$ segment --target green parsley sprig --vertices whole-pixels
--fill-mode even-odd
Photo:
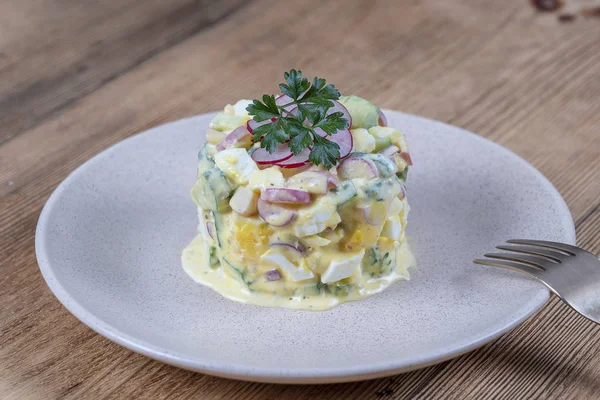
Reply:
[[[246,109],[256,122],[261,122],[272,119],[272,122],[260,126],[253,130],[253,141],[258,143],[270,153],[273,153],[279,144],[286,143],[294,155],[298,155],[310,147],[309,161],[316,165],[321,164],[328,169],[334,166],[340,157],[340,148],[338,144],[317,134],[316,129],[320,129],[329,135],[348,127],[348,121],[341,112],[335,112],[327,115],[328,110],[335,105],[331,101],[339,99],[340,94],[333,84],[327,85],[325,79],[315,77],[311,83],[303,76],[300,70],[292,69],[284,74],[285,83],[279,84],[280,91],[291,99],[287,104],[277,105],[274,95],[262,95],[262,101],[254,100]]]

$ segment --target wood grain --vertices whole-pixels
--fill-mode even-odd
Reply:
[[[225,103],[273,90],[281,71],[294,66],[327,78],[345,91],[370,98],[379,105],[442,120],[472,130],[513,150],[542,171],[564,196],[575,220],[579,245],[600,254],[600,41],[600,18],[578,16],[572,23],[560,23],[557,13],[539,13],[525,0],[490,2],[486,0],[418,1],[226,1],[116,1],[31,0],[0,3],[0,269],[0,397],[10,399],[125,399],[132,398],[165,399],[363,399],[600,398],[600,329],[555,299],[520,327],[478,350],[438,365],[396,377],[356,383],[318,386],[286,386],[239,382],[186,372],[139,356],[97,335],[69,314],[50,293],[37,269],[33,244],[35,227],[40,210],[53,189],[78,165],[117,141],[155,125],[182,117],[220,108]]]

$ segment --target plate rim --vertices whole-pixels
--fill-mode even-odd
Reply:
[[[58,280],[48,259],[44,234],[50,214],[61,194],[74,178],[85,171],[87,164],[94,162],[139,136],[175,123],[193,119],[215,113],[210,112],[168,122],[132,135],[104,149],[74,169],[55,189],[49,197],[40,214],[35,233],[35,252],[39,268],[49,289],[64,307],[78,319],[94,331],[112,341],[130,350],[167,364],[210,375],[248,381],[293,384],[337,383],[371,379],[407,372],[440,363],[474,350],[492,341],[521,324],[545,305],[550,297],[549,293],[520,318],[489,334],[472,341],[465,345],[448,349],[406,362],[395,362],[391,360],[345,367],[305,368],[281,370],[270,368],[234,365],[230,363],[216,363],[196,357],[192,358],[173,353],[167,349],[147,342],[120,331],[93,314],[74,299]],[[575,244],[576,234],[572,215],[563,197],[553,184],[538,170],[522,157],[503,146],[491,140],[459,127],[435,120],[389,109],[382,109],[387,113],[399,114],[431,124],[438,124],[447,129],[458,130],[463,134],[468,134],[475,140],[495,147],[532,172],[554,196],[557,200],[561,218],[567,218],[570,223],[565,231],[566,243]]]

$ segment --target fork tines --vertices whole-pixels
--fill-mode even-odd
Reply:
[[[490,253],[484,254],[485,259],[475,259],[474,263],[482,265],[499,267],[517,270],[536,276],[542,271],[546,270],[548,265],[559,264],[567,257],[575,256],[576,247],[561,243],[546,241],[523,239],[511,239],[506,242],[512,245],[500,245],[495,248],[509,252],[510,253]]]

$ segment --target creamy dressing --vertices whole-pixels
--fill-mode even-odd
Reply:
[[[378,278],[367,278],[361,283],[362,287],[358,290],[352,291],[346,296],[336,296],[324,291],[317,295],[298,295],[284,296],[263,292],[252,291],[245,285],[225,272],[222,268],[211,268],[210,264],[206,262],[206,247],[200,234],[183,250],[182,259],[183,268],[188,275],[197,282],[218,292],[226,298],[246,304],[269,307],[276,307],[317,311],[328,310],[342,303],[359,300],[379,293],[395,282],[409,279],[408,268],[417,265],[406,240],[397,249],[397,258],[396,267],[389,275]],[[277,282],[264,282],[269,285]]]

